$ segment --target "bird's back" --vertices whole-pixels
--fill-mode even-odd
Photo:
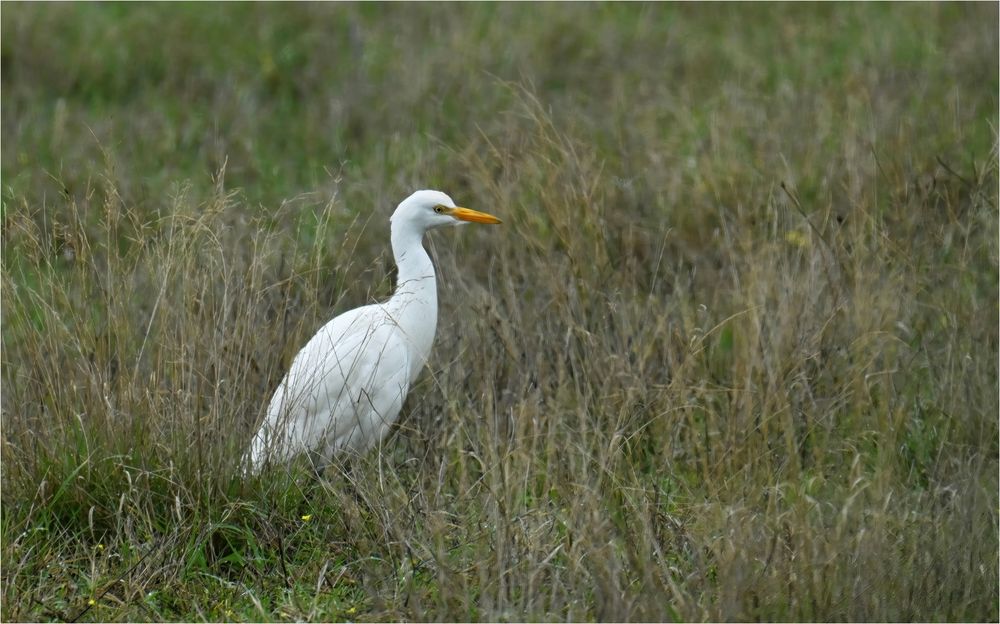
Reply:
[[[365,450],[382,439],[398,415],[410,383],[411,348],[404,334],[382,304],[361,307],[338,316],[320,329],[295,357],[287,374],[275,391],[260,429],[253,440],[248,459],[253,470],[258,470],[267,462],[284,462],[303,452],[319,453],[326,461],[340,450]]]

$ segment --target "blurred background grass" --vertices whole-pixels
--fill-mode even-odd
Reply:
[[[997,8],[995,4],[652,5],[642,4],[4,4],[0,42],[3,212],[3,607],[5,619],[810,619],[997,620]],[[505,219],[503,228],[436,235],[429,244],[439,267],[442,309],[434,358],[385,454],[369,457],[355,470],[356,494],[311,485],[300,471],[248,484],[230,475],[245,439],[297,347],[332,315],[392,292],[386,220],[399,199],[426,186]]]

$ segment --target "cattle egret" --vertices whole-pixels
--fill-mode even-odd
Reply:
[[[301,454],[309,453],[320,471],[339,453],[365,451],[381,441],[397,418],[408,391],[426,363],[431,350],[437,323],[437,292],[434,266],[421,241],[426,230],[472,222],[494,224],[501,221],[492,215],[457,206],[449,196],[439,191],[419,190],[400,203],[391,218],[391,245],[398,272],[396,289],[390,300],[347,311],[325,324],[294,357],[289,370],[273,394],[265,417],[244,458],[247,469],[256,474],[267,464],[284,463]]]

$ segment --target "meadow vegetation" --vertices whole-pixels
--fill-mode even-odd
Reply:
[[[2,101],[2,619],[7,620],[998,620],[998,433],[997,4],[676,5],[540,4],[3,4],[0,46]],[[436,188],[505,220],[503,226],[435,232],[427,243],[438,269],[441,310],[434,355],[384,448],[317,483],[304,462],[246,480],[236,472],[240,455],[293,354],[321,324],[339,312],[388,296],[394,285],[387,216],[415,188]]]

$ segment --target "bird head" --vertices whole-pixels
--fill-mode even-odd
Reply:
[[[489,214],[457,206],[453,200],[446,194],[439,191],[429,190],[418,190],[400,203],[391,218],[393,225],[405,223],[424,231],[441,227],[463,225],[470,222],[493,224],[501,223],[500,219]]]

